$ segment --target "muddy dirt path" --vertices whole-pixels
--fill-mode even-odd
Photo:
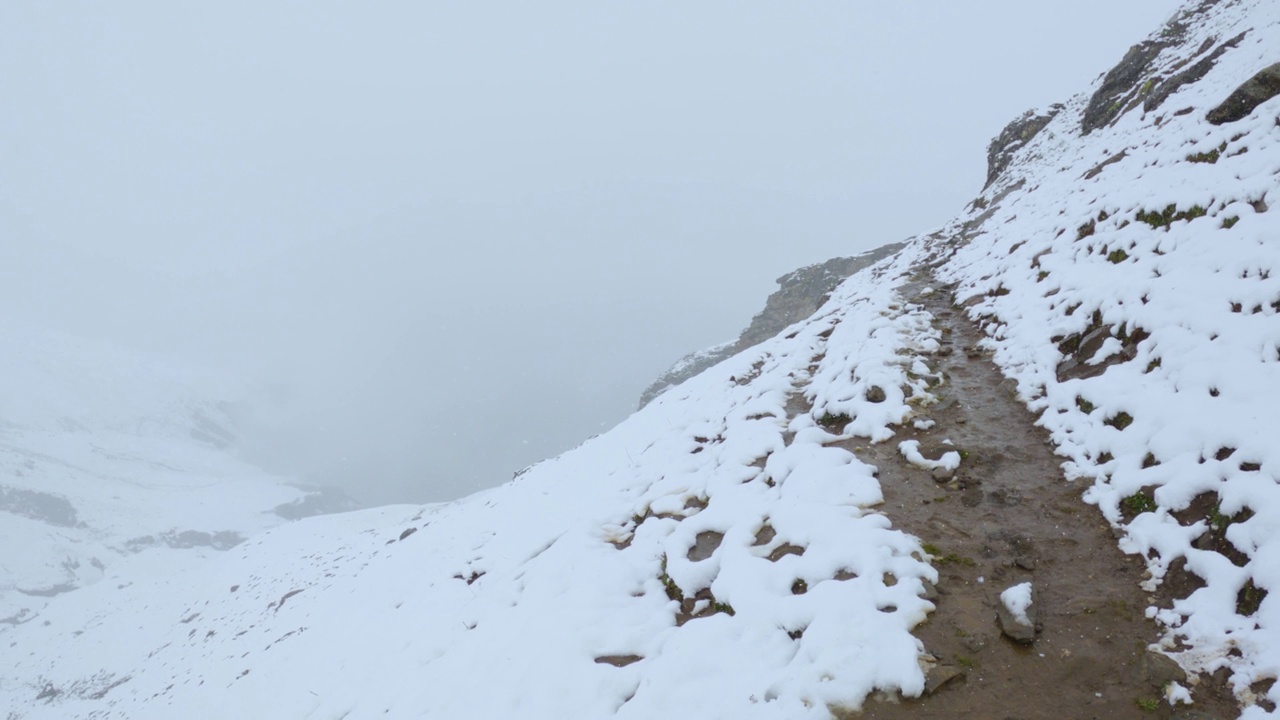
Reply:
[[[928,363],[943,379],[933,391],[941,401],[924,411],[936,425],[923,431],[906,426],[890,441],[872,445],[858,438],[840,444],[876,467],[886,500],[883,509],[896,526],[921,538],[940,572],[935,611],[916,632],[938,664],[930,673],[926,697],[919,700],[871,701],[854,717],[889,720],[904,718],[1062,719],[1159,718],[1228,719],[1239,715],[1234,703],[1221,688],[1194,688],[1195,705],[1174,710],[1163,699],[1162,686],[1184,677],[1172,661],[1145,650],[1157,637],[1157,627],[1143,615],[1151,600],[1138,586],[1145,568],[1139,558],[1124,555],[1099,511],[1080,500],[1084,485],[1066,482],[1047,436],[988,357],[976,347],[982,335],[953,303],[951,290],[922,275],[900,290],[905,298],[931,311],[942,334],[942,348]],[[1004,636],[996,618],[1002,590],[1029,580],[1033,584],[1036,631],[1032,644],[1021,644]],[[951,479],[907,463],[897,449],[899,441],[918,439],[923,455],[934,460],[947,450],[962,451],[963,461]]]

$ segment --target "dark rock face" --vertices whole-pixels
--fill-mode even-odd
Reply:
[[[1012,161],[1013,155],[1039,133],[1064,106],[1055,103],[1046,114],[1037,114],[1031,109],[1007,125],[997,137],[992,140],[988,147],[987,159],[988,167],[986,182],[984,188],[988,187],[999,177]]]
[[[1083,133],[1087,134],[1115,120],[1140,91],[1140,85],[1152,64],[1162,51],[1174,45],[1174,40],[1161,39],[1157,41],[1148,40],[1131,47],[1119,64],[1107,73],[1101,85],[1091,98],[1082,116],[1081,127]]]
[[[1252,113],[1259,105],[1280,94],[1280,63],[1276,63],[1260,71],[1234,91],[1223,103],[1209,111],[1206,118],[1212,124],[1219,125],[1240,120]]]
[[[639,407],[642,408],[669,388],[679,384],[743,350],[773,337],[790,325],[809,317],[826,302],[831,292],[844,280],[853,274],[899,251],[906,243],[895,243],[878,248],[856,256],[836,258],[817,264],[804,267],[778,278],[779,289],[767,299],[765,308],[755,316],[736,341],[686,355],[655,380],[641,395]]]
[[[1233,38],[1221,44],[1208,55],[1196,62],[1188,68],[1168,78],[1156,85],[1147,95],[1143,103],[1143,112],[1149,112],[1157,108],[1171,95],[1183,86],[1191,84],[1200,80],[1211,70],[1221,56],[1228,50],[1237,47],[1246,34],[1242,32]]]
[[[898,252],[906,243],[895,243],[875,249],[857,256],[837,258],[798,269],[777,279],[780,288],[767,299],[765,308],[753,318],[749,326],[743,331],[733,349],[734,354],[771,338],[793,323],[806,319],[825,303],[832,291],[844,280],[855,273]]]
[[[1158,37],[1132,46],[1120,62],[1106,74],[1082,115],[1081,130],[1085,134],[1112,123],[1123,114],[1142,104],[1146,112],[1155,109],[1180,88],[1204,77],[1224,53],[1237,45],[1242,36],[1226,41],[1189,68],[1183,69],[1191,61],[1213,48],[1211,40],[1206,42],[1183,59],[1164,69],[1157,68],[1157,61],[1167,49],[1180,47],[1185,41],[1188,25],[1192,19],[1209,11],[1222,0],[1204,0],[1185,10],[1163,27]],[[1161,72],[1176,73],[1168,77],[1160,77]]]

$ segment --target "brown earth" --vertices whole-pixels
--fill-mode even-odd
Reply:
[[[883,510],[896,526],[922,539],[939,573],[935,612],[915,632],[938,662],[929,673],[926,695],[920,699],[883,698],[868,701],[861,712],[836,711],[839,718],[963,718],[1038,720],[1131,718],[1221,720],[1238,716],[1238,709],[1221,682],[1205,681],[1192,688],[1195,705],[1173,708],[1163,699],[1163,686],[1175,679],[1189,685],[1172,661],[1146,649],[1158,636],[1157,626],[1143,615],[1153,599],[1138,587],[1145,569],[1141,558],[1121,554],[1111,529],[1096,508],[1081,501],[1084,484],[1066,480],[1048,437],[986,354],[976,348],[982,334],[954,303],[950,288],[937,286],[932,294],[921,294],[931,279],[922,275],[900,290],[904,297],[927,308],[942,336],[942,347],[928,363],[942,380],[932,391],[941,401],[922,412],[937,424],[925,431],[903,426],[891,441],[871,445],[859,438],[839,443],[876,467],[886,500]],[[1023,646],[1003,636],[996,618],[1000,592],[1025,580],[1034,583],[1035,642]],[[908,464],[897,449],[899,441],[917,438],[924,456],[935,459],[951,448],[962,452],[961,468],[949,479]]]

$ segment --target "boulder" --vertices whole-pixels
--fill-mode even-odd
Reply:
[[[1248,116],[1261,104],[1280,94],[1280,63],[1275,63],[1261,70],[1231,93],[1226,100],[1208,112],[1206,119],[1215,126],[1240,120]]]

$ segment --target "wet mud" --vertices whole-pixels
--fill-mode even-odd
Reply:
[[[1172,661],[1147,649],[1158,637],[1158,629],[1143,613],[1152,600],[1139,586],[1145,569],[1140,558],[1123,554],[1101,512],[1081,499],[1083,484],[1066,480],[1049,439],[987,355],[976,347],[983,335],[954,303],[950,290],[921,275],[900,290],[905,298],[933,313],[943,347],[926,361],[941,380],[932,391],[940,401],[921,410],[934,425],[924,430],[907,425],[890,441],[872,444],[857,438],[839,443],[876,467],[885,498],[883,510],[896,526],[922,539],[939,573],[935,612],[915,632],[936,661],[927,674],[926,694],[920,699],[870,698],[860,712],[836,712],[839,718],[980,718],[998,720],[1149,718],[1235,718],[1239,709],[1219,682],[1190,683]],[[1004,635],[998,617],[1002,590],[1024,582],[1032,582],[1034,635],[1018,642]],[[963,458],[954,474],[909,465],[897,448],[902,440],[919,440],[921,453],[931,460],[952,449]],[[1173,680],[1191,688],[1195,704],[1170,707],[1163,690]]]

